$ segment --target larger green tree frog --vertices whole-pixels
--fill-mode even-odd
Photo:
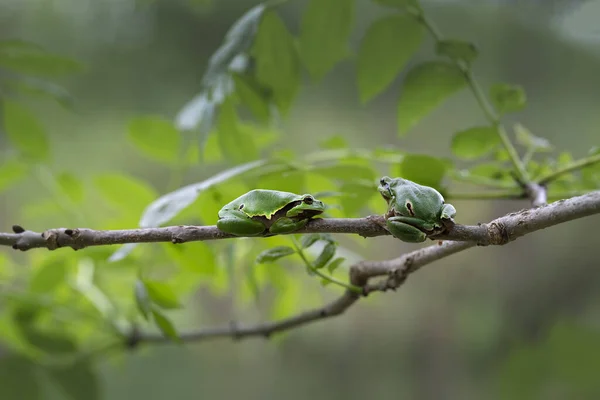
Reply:
[[[434,188],[418,184],[402,178],[390,178],[386,176],[381,178],[378,190],[388,204],[388,209],[385,216],[387,228],[393,236],[403,241],[416,243],[425,241],[428,235],[443,232],[446,228],[447,223],[451,222],[456,213],[455,208],[450,204],[446,204],[442,195]]]
[[[287,233],[292,232],[305,226],[308,220],[324,211],[324,204],[309,194],[299,195],[293,193],[271,190],[256,189],[248,192],[222,207],[218,213],[219,219],[216,225],[221,231],[240,236],[255,236]]]

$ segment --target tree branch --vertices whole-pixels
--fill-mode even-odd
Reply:
[[[158,228],[146,228],[119,230],[96,230],[85,228],[57,228],[48,230],[42,233],[26,230],[16,224],[13,228],[14,233],[0,233],[0,245],[13,247],[14,249],[24,251],[36,248],[46,248],[50,250],[67,247],[77,250],[92,246],[96,246],[135,243],[170,242],[176,244],[194,241],[202,241],[234,238],[238,236],[222,232],[215,226],[174,226]],[[385,223],[382,216],[372,216],[363,218],[327,219],[315,219],[310,221],[306,227],[292,233],[337,233],[356,234],[366,237],[372,237],[390,234],[383,227]]]
[[[232,238],[236,236],[221,232],[216,226],[175,226],[159,228],[146,228],[123,230],[95,230],[84,228],[63,228],[51,229],[41,233],[26,230],[16,224],[13,228],[14,233],[0,233],[0,245],[9,246],[24,251],[35,248],[45,248],[53,250],[63,247],[70,247],[76,250],[91,246],[109,245],[133,243],[168,242],[177,244],[193,241],[202,241]],[[432,240],[472,241],[480,245],[501,245],[521,235],[574,219],[598,213],[600,209],[600,191],[595,191],[590,193],[566,200],[562,200],[534,209],[526,209],[497,219],[487,224],[480,224],[476,226],[454,225],[448,233],[431,236]],[[335,219],[327,218],[311,220],[304,228],[292,233],[330,233],[357,234],[364,237],[374,237],[390,234],[385,228],[385,221],[383,217],[374,215],[363,218],[343,218]]]
[[[407,253],[395,259],[380,261],[361,261],[350,268],[350,283],[363,288],[363,296],[382,291],[395,290],[405,282],[408,276],[426,265],[464,250],[480,245],[504,245],[527,234],[572,220],[600,213],[600,190],[585,195],[566,200],[561,200],[543,207],[524,210],[501,217],[488,223],[477,226],[455,226],[451,233],[442,237],[466,238],[470,241],[447,241]],[[339,298],[323,307],[310,310],[282,320],[244,327],[233,326],[203,330],[182,334],[180,338],[184,341],[198,341],[227,337],[235,339],[257,336],[265,337],[310,323],[340,315],[355,303],[361,296],[347,289]],[[170,340],[160,335],[135,333],[135,339],[127,342],[137,344],[141,342],[165,343]],[[378,277],[387,277],[376,282],[369,281]]]
[[[218,328],[214,328],[181,334],[180,339],[185,342],[190,341],[198,341],[221,338],[227,338],[240,339],[250,337],[261,336],[267,338],[272,334],[292,329],[308,323],[333,317],[341,314],[359,299],[360,295],[347,289],[342,296],[322,307],[303,312],[297,315],[277,321],[263,323],[245,327],[232,324],[229,326]],[[137,334],[134,340],[129,340],[128,343],[138,344],[140,342],[165,343],[170,340],[159,334]]]

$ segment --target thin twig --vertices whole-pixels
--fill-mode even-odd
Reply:
[[[289,330],[308,323],[333,317],[341,314],[359,299],[360,295],[347,289],[342,296],[322,307],[303,312],[295,316],[272,322],[268,322],[245,327],[245,326],[236,325],[234,329],[230,326],[201,330],[194,332],[184,333],[180,335],[181,340],[185,342],[193,342],[211,339],[224,338],[232,338],[239,339],[260,336],[267,338],[272,334]],[[160,334],[143,334],[138,336],[138,342],[144,342],[165,343],[169,340]]]
[[[542,185],[546,185],[559,177],[564,174],[590,166],[596,163],[600,163],[600,154],[596,154],[596,155],[584,158],[570,163],[557,170],[546,174],[538,178],[538,182]]]

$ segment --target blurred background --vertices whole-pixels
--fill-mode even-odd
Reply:
[[[532,234],[504,247],[472,249],[437,262],[412,275],[399,292],[370,296],[339,317],[297,329],[278,339],[223,340],[194,344],[145,346],[138,351],[111,355],[95,365],[100,374],[98,399],[196,399],[200,398],[377,399],[531,399],[598,398],[600,394],[600,272],[597,253],[599,216],[594,216]],[[73,112],[42,100],[33,107],[50,134],[54,170],[69,170],[86,183],[98,172],[124,171],[149,183],[149,193],[161,194],[168,191],[168,171],[134,152],[125,135],[129,119],[145,113],[172,119],[188,100],[196,95],[208,60],[233,22],[258,2],[243,0],[0,0],[0,37],[29,40],[84,63],[86,71],[61,81],[76,98]],[[446,36],[475,41],[481,52],[474,71],[484,85],[501,80],[522,85],[527,92],[529,106],[524,112],[506,118],[508,126],[518,121],[575,158],[585,156],[590,148],[600,144],[600,1],[491,1],[467,1],[423,1],[426,11]],[[418,124],[408,135],[399,139],[396,129],[396,105],[400,81],[367,105],[359,104],[353,61],[342,62],[319,83],[305,82],[283,128],[289,145],[305,152],[313,150],[324,135],[341,134],[354,148],[394,145],[407,150],[449,157],[451,133],[484,120],[468,90],[460,93]],[[81,220],[38,198],[46,196],[37,176],[0,193],[0,230],[8,231],[14,222],[38,231],[57,226],[81,225]],[[197,294],[176,321],[187,328],[227,322],[231,316],[221,314],[228,295]],[[523,201],[452,201],[459,211],[457,222],[468,224],[484,221],[527,206]],[[107,213],[92,195],[79,209],[88,227],[135,227],[138,219],[122,220]],[[356,251],[366,259],[393,258],[416,247],[390,238],[362,241]],[[355,49],[368,25],[387,11],[359,0],[352,45]],[[305,1],[292,1],[279,9],[290,30],[295,33]],[[3,370],[0,389],[28,385],[29,376]],[[199,181],[218,171],[215,166],[191,168],[181,184]],[[39,399],[65,398],[54,384],[41,381]],[[7,256],[32,267],[49,254],[41,250],[27,258],[4,251]],[[426,45],[414,63],[431,53]],[[0,346],[0,357],[8,357],[9,351]],[[301,290],[322,291],[314,284]],[[334,288],[322,296],[328,298],[337,293]],[[108,257],[114,249],[97,251]],[[240,318],[251,324],[253,315]],[[299,295],[297,309],[305,308]],[[103,223],[108,214],[114,225]]]

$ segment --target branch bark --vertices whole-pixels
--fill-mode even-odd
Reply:
[[[46,248],[50,250],[67,247],[77,250],[92,246],[111,245],[133,243],[170,242],[177,244],[193,241],[202,241],[235,238],[236,236],[221,232],[216,226],[172,226],[168,227],[119,230],[95,230],[84,228],[58,228],[48,230],[42,233],[26,230],[16,224],[13,228],[14,233],[0,233],[0,245],[11,246],[15,249],[24,251],[36,248]],[[527,233],[574,219],[598,213],[600,209],[600,190],[566,200],[561,200],[538,208],[522,210],[494,220],[489,223],[475,226],[454,225],[448,234],[432,236],[432,240],[472,241],[479,245],[502,245]],[[327,218],[311,220],[304,228],[292,233],[326,233],[357,234],[364,237],[374,237],[390,234],[385,228],[385,221],[383,217],[374,215],[363,218],[331,219]]]
[[[503,245],[530,233],[569,221],[600,213],[600,190],[585,195],[565,200],[561,200],[546,206],[515,212],[478,226],[464,226],[456,225],[450,234],[442,236],[453,240],[429,246],[403,255],[395,259],[380,261],[361,261],[350,268],[350,283],[363,288],[363,297],[375,292],[384,292],[388,290],[395,290],[405,282],[408,276],[426,265],[464,250],[480,245]],[[325,306],[307,311],[282,320],[244,327],[233,326],[203,330],[181,334],[182,341],[199,341],[226,337],[237,339],[259,336],[268,337],[273,334],[339,315],[344,312],[359,300],[361,296],[347,289],[340,297]],[[160,343],[169,341],[161,335],[136,334],[135,343],[143,342]],[[375,282],[370,281],[379,277],[385,277]]]

